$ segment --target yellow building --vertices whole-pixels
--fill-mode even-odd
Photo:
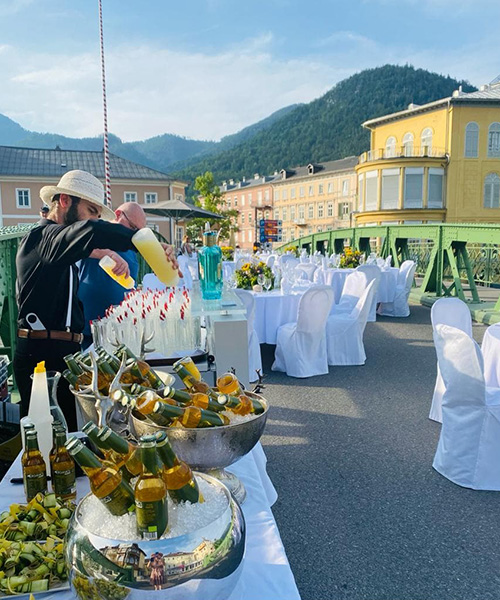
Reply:
[[[474,93],[463,93],[460,88],[450,97],[420,106],[410,105],[406,110],[366,121],[363,126],[371,131],[370,151],[361,155],[356,170],[358,178],[358,199],[356,215],[356,225],[404,223],[463,222],[500,222],[500,77]]]

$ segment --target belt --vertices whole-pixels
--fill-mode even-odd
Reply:
[[[38,330],[18,329],[18,337],[30,339],[52,339],[60,341],[66,341],[81,344],[83,340],[83,334],[63,331],[49,330]]]

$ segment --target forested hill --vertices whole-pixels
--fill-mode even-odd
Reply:
[[[336,159],[359,154],[369,149],[369,132],[361,127],[361,123],[369,119],[406,109],[410,103],[422,104],[449,96],[461,85],[465,92],[476,90],[470,84],[410,66],[385,66],[363,71],[340,82],[322,97],[308,104],[299,106],[267,129],[231,149],[204,159],[175,173],[180,178],[191,181],[198,175],[207,171],[212,171],[217,182],[231,178],[237,179],[257,173],[268,174],[283,168]]]

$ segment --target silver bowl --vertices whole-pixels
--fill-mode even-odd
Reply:
[[[198,472],[196,477],[201,477],[209,483],[222,489],[227,499],[227,507],[221,515],[210,524],[193,532],[174,538],[150,541],[140,539],[130,540],[102,538],[83,527],[81,517],[90,498],[90,494],[80,502],[71,520],[66,537],[66,559],[70,569],[70,582],[73,590],[79,598],[100,597],[104,600],[150,600],[159,596],[157,591],[161,590],[161,598],[165,600],[191,599],[222,600],[230,596],[241,574],[245,545],[245,523],[241,509],[229,492],[218,480]]]
[[[224,470],[252,450],[262,436],[267,419],[268,411],[267,401],[261,396],[252,392],[244,392],[250,397],[258,399],[265,407],[265,411],[250,420],[235,424],[217,427],[187,429],[178,427],[168,428],[159,426],[144,418],[136,411],[131,412],[130,421],[132,432],[138,437],[158,431],[166,431],[170,442],[178,457],[187,463],[194,469],[206,472],[222,481],[229,488],[240,504],[244,502],[246,491],[241,481],[234,475]]]

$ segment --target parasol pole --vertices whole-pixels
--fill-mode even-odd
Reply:
[[[107,112],[106,90],[105,71],[104,46],[103,35],[102,3],[102,0],[99,0],[99,16],[100,38],[101,71],[102,77],[103,110],[104,128],[104,156],[105,178],[105,202],[108,207],[112,208],[110,178],[110,167],[109,152],[108,135]]]

